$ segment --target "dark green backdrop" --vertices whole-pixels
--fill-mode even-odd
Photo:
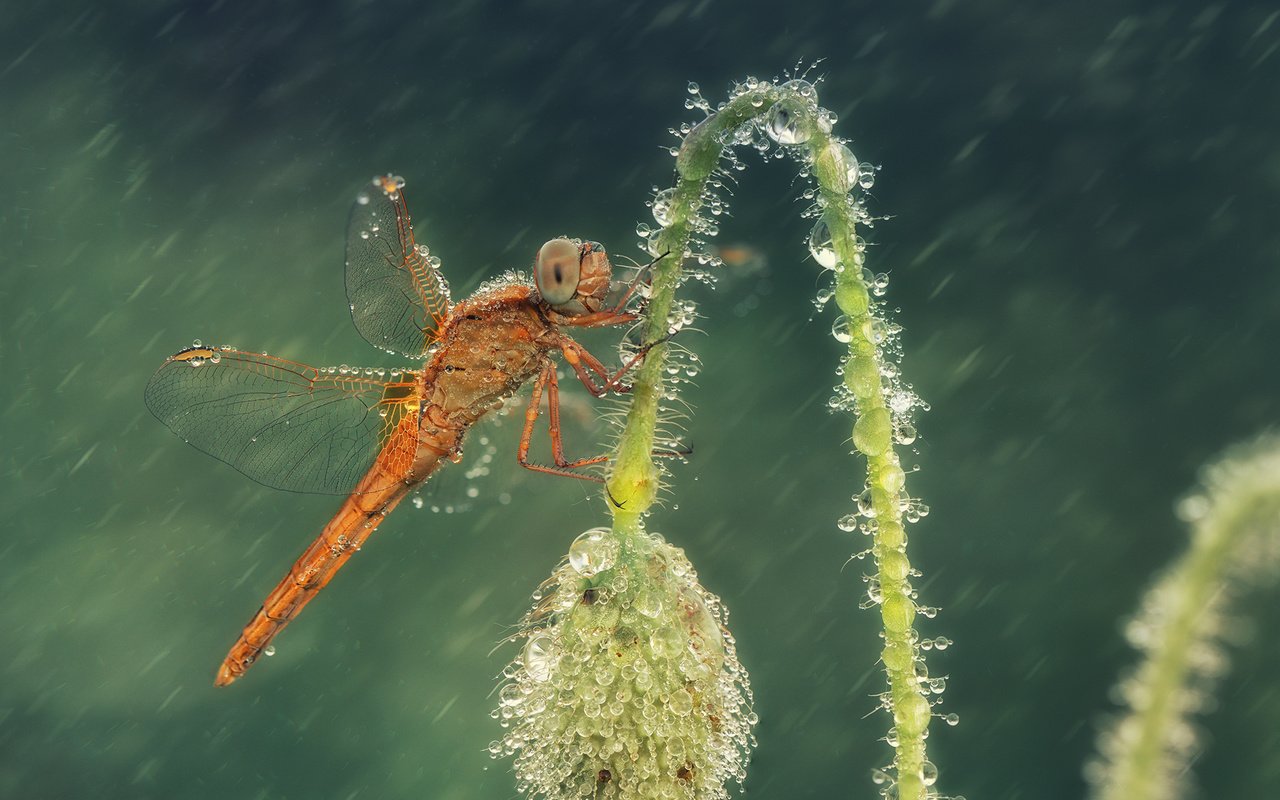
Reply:
[[[1280,25],[1270,4],[949,2],[926,4],[542,3],[277,3],[6,4],[0,11],[0,508],[0,796],[39,798],[511,798],[509,764],[488,759],[492,678],[510,654],[489,652],[577,533],[606,519],[602,504],[575,482],[530,477],[505,485],[510,500],[452,516],[404,507],[279,643],[279,654],[228,691],[211,688],[212,672],[241,623],[331,512],[334,500],[269,491],[183,445],[145,412],[141,387],[162,358],[198,336],[322,364],[387,364],[350,327],[340,269],[346,206],[368,176],[391,169],[406,175],[420,230],[459,289],[527,260],[542,241],[561,232],[592,237],[629,256],[650,186],[669,184],[668,128],[684,120],[685,82],[696,79],[713,102],[733,80],[825,56],[821,94],[860,158],[884,165],[871,204],[894,218],[873,230],[870,267],[892,273],[889,305],[902,308],[907,376],[935,409],[920,420],[918,492],[933,509],[911,539],[923,600],[944,609],[923,631],[956,641],[930,668],[951,678],[943,710],[961,714],[959,728],[936,727],[929,744],[946,792],[987,800],[1074,798],[1116,675],[1132,660],[1118,632],[1151,576],[1184,546],[1172,503],[1216,450],[1280,420],[1280,225]],[[761,249],[770,269],[700,293],[706,336],[685,335],[706,365],[691,389],[693,454],[652,526],[687,550],[707,586],[725,598],[762,717],[747,791],[756,798],[874,797],[869,773],[888,756],[872,694],[880,690],[875,615],[861,610],[863,562],[843,563],[863,543],[835,528],[862,480],[844,442],[849,422],[825,413],[838,349],[809,303],[818,283],[790,176],[781,165],[751,163],[721,238]],[[1196,772],[1209,797],[1272,795],[1280,775],[1275,592],[1251,600],[1252,643],[1235,657]],[[495,435],[501,461],[515,449],[511,428]]]

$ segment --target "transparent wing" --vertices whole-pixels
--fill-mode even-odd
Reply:
[[[379,348],[411,357],[421,357],[436,337],[451,305],[448,284],[439,269],[439,260],[429,255],[426,246],[416,243],[403,193],[404,179],[388,175],[374,179],[373,186],[357,196],[349,217],[346,250],[346,287],[354,324],[365,339]]]
[[[381,453],[396,475],[407,474],[414,456],[418,407],[416,372],[391,373],[389,381],[375,378],[372,371],[321,369],[278,358],[231,349],[194,347],[170,357],[149,380],[144,399],[155,416],[189,443],[266,486],[300,492],[348,494]]]

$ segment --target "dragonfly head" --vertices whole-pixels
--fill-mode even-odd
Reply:
[[[602,308],[609,290],[612,277],[612,266],[602,244],[561,237],[547,241],[538,251],[533,269],[536,288],[543,302],[560,314],[571,316],[594,313]]]

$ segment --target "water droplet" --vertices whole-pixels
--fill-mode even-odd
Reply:
[[[700,85],[696,82],[690,81],[687,85],[687,90],[690,95],[696,95],[700,93]]]
[[[851,532],[857,529],[858,525],[858,515],[850,513],[843,516],[838,520],[837,527],[841,530],[847,532]]]
[[[879,480],[880,485],[887,491],[891,493],[897,493],[905,486],[905,474],[901,467],[897,464],[890,464],[881,469]]]
[[[875,169],[874,165],[865,162],[859,165],[858,178],[858,182],[860,187],[865,190],[869,190],[873,187],[875,180]]]
[[[524,649],[523,656],[523,661],[525,669],[533,680],[541,682],[546,681],[550,678],[554,663],[553,644],[552,638],[545,634],[537,634],[529,639]]]
[[[925,760],[921,766],[921,780],[925,786],[932,786],[937,783],[938,775],[937,767],[931,761]]]
[[[831,329],[833,338],[840,343],[848,343],[852,341],[852,334],[850,328],[850,323],[848,317],[844,315],[840,315],[834,321]]]
[[[569,563],[574,570],[585,577],[591,577],[608,568],[613,562],[615,544],[605,536],[610,532],[607,528],[596,528],[585,532],[575,539],[569,550]]]
[[[959,718],[957,714],[953,713],[947,713],[943,718],[944,722],[949,726],[955,727],[959,722]]]
[[[653,215],[658,224],[664,227],[668,226],[673,222],[672,213],[672,205],[675,195],[675,188],[668,188],[658,193],[654,198],[652,208]]]
[[[276,652],[276,649],[274,645],[269,645],[263,650],[263,654],[268,657],[274,656]]]
[[[867,594],[869,599],[872,603],[880,604],[884,601],[884,596],[881,583],[878,579],[872,578],[868,582]]]
[[[796,93],[806,100],[816,104],[818,97],[815,87],[808,81],[801,79],[793,79],[782,84],[780,87],[783,91],[791,91]]]
[[[836,189],[846,192],[859,186],[860,165],[853,153],[846,145],[832,141],[818,157],[817,163],[820,168],[830,168],[834,174],[832,176]]]
[[[859,513],[866,517],[873,518],[877,515],[872,500],[872,494],[870,489],[865,489],[862,493],[855,498]]]
[[[677,689],[670,697],[668,701],[668,706],[671,711],[678,716],[686,716],[693,711],[693,700],[689,692],[682,689]]]
[[[820,219],[812,229],[809,239],[809,246],[810,252],[816,262],[826,269],[835,269],[837,259],[830,231],[825,219]]]
[[[662,611],[662,604],[661,600],[655,593],[647,591],[642,591],[636,599],[635,604],[636,610],[641,614],[651,619],[659,616]]]
[[[650,636],[650,646],[656,656],[669,657],[683,651],[685,644],[685,638],[677,628],[668,626],[654,631]]]
[[[791,111],[781,104],[776,104],[769,113],[765,129],[768,136],[776,142],[783,145],[791,145],[802,144],[809,139],[810,133],[802,124],[800,119]]]

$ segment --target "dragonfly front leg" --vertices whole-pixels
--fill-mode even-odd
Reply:
[[[560,347],[566,360],[574,370],[580,381],[594,397],[601,397],[609,392],[626,393],[630,391],[630,386],[621,383],[621,379],[641,362],[651,349],[671,338],[671,333],[660,339],[642,347],[615,373],[611,374],[602,362],[574,340],[566,336],[561,338]],[[597,386],[591,372],[603,379],[603,383]]]

